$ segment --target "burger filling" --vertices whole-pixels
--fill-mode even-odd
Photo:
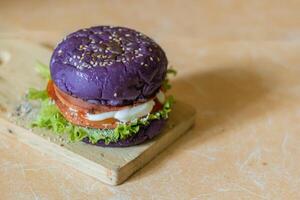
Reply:
[[[97,105],[89,103],[77,98],[71,96],[59,90],[50,79],[47,86],[47,91],[48,95],[55,103],[63,115],[66,119],[74,124],[94,128],[114,128],[117,126],[117,122],[127,123],[135,119],[146,116],[150,113],[161,109],[165,99],[164,95],[161,91],[157,94],[155,98],[149,100],[143,103],[136,104],[131,106],[118,106],[120,107],[113,106]]]
[[[51,129],[54,132],[60,134],[68,134],[71,141],[79,141],[88,136],[90,142],[96,143],[100,140],[104,140],[106,143],[115,142],[121,139],[125,139],[138,133],[139,129],[143,126],[147,126],[152,120],[159,119],[167,119],[168,115],[171,110],[171,106],[173,101],[172,97],[166,98],[163,91],[169,89],[168,79],[167,78],[160,91],[152,98],[147,100],[146,102],[138,102],[128,106],[109,106],[92,104],[81,99],[72,96],[65,93],[55,86],[52,80],[48,80],[47,89],[43,91],[39,91],[31,88],[27,96],[30,99],[42,99],[40,113],[33,125],[35,127]],[[46,77],[50,78],[48,67],[40,67],[39,71]]]

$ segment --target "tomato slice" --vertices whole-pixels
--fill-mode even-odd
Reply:
[[[61,113],[67,120],[73,124],[81,126],[94,128],[107,129],[111,129],[116,127],[117,125],[117,120],[112,118],[100,121],[92,121],[88,120],[84,117],[87,112],[87,110],[82,109],[82,108],[76,112],[71,110],[74,107],[69,107],[62,102],[58,97],[56,93],[53,81],[49,81],[47,86],[47,90],[48,94],[55,102]]]
[[[53,86],[57,97],[61,100],[61,102],[67,106],[72,108],[76,110],[83,110],[88,112],[89,113],[100,113],[114,111],[120,110],[126,108],[130,106],[108,106],[99,104],[95,104],[89,103],[81,99],[73,97],[73,96],[67,94],[62,91],[53,83],[52,84]]]
[[[47,87],[47,91],[49,96],[53,99],[61,112],[61,113],[67,120],[73,124],[86,127],[105,129],[111,129],[117,127],[118,120],[111,118],[105,120],[99,121],[91,121],[85,118],[87,113],[100,113],[119,110],[130,107],[132,106],[109,106],[92,104],[82,100],[78,98],[73,97],[63,92],[56,87],[52,80],[49,80]],[[155,105],[151,112],[156,112],[162,108],[162,104],[156,99],[154,99]]]

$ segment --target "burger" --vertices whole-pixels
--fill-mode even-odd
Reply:
[[[167,74],[176,72],[168,67],[168,61],[165,53],[161,47],[149,37],[137,31],[125,27],[97,26],[79,30],[68,35],[58,44],[53,53],[50,62],[50,67],[40,67],[39,71],[48,79],[46,89],[42,90],[30,89],[27,98],[32,99],[41,99],[39,114],[32,125],[36,127],[49,129],[56,134],[68,134],[70,141],[81,141],[86,143],[100,146],[123,147],[137,145],[157,136],[166,124],[173,102],[173,97],[165,95],[170,86]]]

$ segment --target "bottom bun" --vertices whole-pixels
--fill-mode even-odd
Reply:
[[[101,146],[106,147],[125,147],[137,145],[142,143],[153,138],[159,134],[160,134],[162,130],[165,125],[167,120],[163,119],[158,119],[160,120],[154,120],[147,126],[141,127],[139,132],[136,134],[135,135],[123,140],[119,140],[119,141],[107,144],[105,144],[104,140],[101,140],[94,144],[93,145]],[[84,138],[83,141],[83,142],[87,143],[92,144],[89,140],[88,138]]]

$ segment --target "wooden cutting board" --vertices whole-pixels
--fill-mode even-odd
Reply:
[[[34,148],[53,156],[58,160],[84,173],[94,177],[108,184],[117,185],[123,182],[136,171],[142,167],[164,149],[173,142],[193,125],[195,117],[195,111],[192,107],[181,102],[176,102],[167,125],[162,134],[151,141],[144,144],[132,147],[122,148],[104,148],[86,144],[81,142],[73,143],[66,142],[66,138],[62,138],[48,131],[40,129],[31,129],[30,126],[31,117],[24,117],[21,121],[15,119],[12,114],[21,103],[25,93],[29,87],[44,88],[46,83],[35,71],[35,65],[37,61],[48,63],[51,55],[51,51],[36,44],[21,40],[0,39],[0,134],[14,138],[29,145]]]

